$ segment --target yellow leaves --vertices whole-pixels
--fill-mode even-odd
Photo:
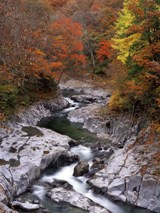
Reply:
[[[111,97],[109,104],[110,111],[111,110],[115,111],[119,111],[123,110],[122,111],[130,108],[129,101],[128,103],[128,98],[124,96],[122,96],[122,95],[118,90],[116,91],[115,91]]]
[[[9,84],[7,85],[0,85],[0,93],[10,93],[15,92],[17,88],[16,87],[15,85]]]
[[[124,1],[124,6],[117,21],[116,25],[116,29],[117,29],[115,37],[111,40],[113,40],[113,48],[119,51],[117,59],[121,61],[124,65],[125,64],[128,57],[133,55],[133,54],[130,50],[131,46],[141,38],[141,33],[136,33],[128,34],[128,30],[133,24],[135,20],[135,15],[129,8],[131,1]],[[139,4],[139,0],[136,0],[135,4]]]
[[[116,29],[117,29],[115,37],[112,39],[114,44],[113,43],[113,48],[119,51],[117,59],[121,61],[124,65],[125,64],[128,57],[129,56],[133,56],[133,54],[130,50],[130,49],[133,44],[141,39],[141,33],[130,32],[130,34],[127,33],[129,33],[128,30],[132,27],[134,22],[136,19],[135,15],[130,8],[129,8],[132,2],[127,0],[125,0],[123,6],[122,12],[121,12],[116,24]],[[139,5],[139,0],[134,1],[134,5]]]
[[[130,50],[131,46],[141,38],[141,33],[138,33],[134,34],[124,38],[116,38],[112,39],[113,43],[112,47],[117,50],[119,50],[119,52],[117,58],[119,60],[124,64],[125,64],[128,57],[129,56],[133,56],[133,54]]]
[[[132,24],[135,19],[135,15],[129,10],[127,6],[128,6],[128,2],[125,1],[124,4],[124,8],[122,10],[122,12],[121,12],[116,24],[116,28],[117,30],[116,34],[119,36],[123,36],[126,32],[126,31]]]

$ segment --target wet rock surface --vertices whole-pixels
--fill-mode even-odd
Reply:
[[[88,173],[89,171],[89,164],[85,162],[79,161],[77,165],[74,167],[74,171],[73,176],[78,177],[79,176],[83,176],[83,175]]]
[[[90,95],[74,95],[70,98],[73,100],[81,103],[88,104],[90,104],[96,102],[102,102],[104,99],[104,97],[97,97]]]
[[[59,202],[63,201],[68,202],[72,205],[89,211],[89,213],[110,213],[107,210],[101,207],[97,206],[88,198],[87,198],[80,194],[76,192],[68,190],[66,190],[62,188],[54,188],[56,189],[52,189],[48,194],[49,197],[54,200],[58,202]]]
[[[66,190],[62,188],[55,188],[51,190],[48,194],[51,198],[52,199],[58,202],[63,201],[68,202],[72,205],[86,210],[89,210],[92,202],[87,198],[86,198],[82,195],[77,193],[77,192]]]
[[[56,161],[56,167],[55,166],[54,164],[55,169],[57,167],[57,168],[62,167],[68,165],[69,165],[74,162],[79,160],[79,156],[77,155],[72,154],[69,152],[65,153],[62,153],[58,158]]]
[[[13,120],[1,124],[2,128],[0,130],[0,196],[0,202],[4,203],[0,209],[3,212],[10,212],[4,205],[11,202],[13,195],[18,195],[25,191],[29,185],[31,181],[40,176],[41,171],[43,171],[52,161],[57,159],[62,153],[68,152],[69,148],[69,144],[72,140],[67,136],[61,135],[57,133],[47,129],[34,126],[43,117],[51,115],[51,113],[66,106],[67,102],[61,96],[53,100],[43,102],[43,101],[35,104],[23,112],[20,113],[13,117]]]
[[[156,212],[160,212],[160,202],[159,198],[160,190],[160,177],[155,175],[146,174],[142,175],[142,165],[147,165],[147,161],[145,161],[138,151],[138,146],[135,154],[135,147],[132,149],[127,149],[127,144],[123,149],[117,150],[109,160],[107,165],[105,165],[105,168],[95,174],[93,178],[88,181],[88,182],[94,190],[100,193],[111,196],[118,200],[122,200],[122,201],[131,203],[138,206],[149,209]],[[152,151],[147,158],[148,159],[153,155]]]

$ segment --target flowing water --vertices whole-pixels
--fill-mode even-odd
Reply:
[[[47,182],[52,183],[54,179],[67,181],[70,185],[72,185],[74,190],[79,193],[90,199],[96,203],[109,210],[110,212],[115,213],[149,213],[150,211],[143,209],[135,207],[121,203],[115,203],[101,195],[95,194],[90,188],[86,182],[88,178],[84,177],[76,177],[72,176],[74,168],[77,163],[73,163],[72,165],[66,166],[55,171],[51,174],[51,170],[49,173],[46,172],[41,179],[41,182]],[[79,155],[82,160],[88,161],[91,166],[91,160],[93,157],[93,155],[90,148],[80,145],[79,146],[72,148],[71,151],[72,152]],[[39,193],[35,188],[35,193],[39,194]]]
[[[68,166],[65,166],[56,170],[53,168],[48,169],[43,175],[33,186],[33,192],[23,195],[22,198],[23,199],[27,197],[34,199],[38,198],[41,202],[41,204],[51,212],[56,213],[85,213],[86,211],[71,206],[65,203],[57,203],[53,201],[46,196],[45,195],[47,190],[45,184],[46,183],[52,183],[54,179],[67,181],[72,186],[75,191],[90,199],[96,203],[107,209],[112,213],[150,213],[150,211],[132,206],[121,202],[116,203],[108,199],[101,195],[96,194],[92,191],[87,183],[86,184],[87,178],[85,177],[76,177],[72,176],[74,168],[77,163],[74,163]],[[71,152],[78,155],[84,161],[88,162],[91,167],[92,164],[93,154],[90,148],[83,145],[96,142],[101,139],[97,138],[95,134],[92,134],[82,128],[82,125],[68,122],[66,117],[68,112],[76,108],[81,107],[81,105],[68,99],[71,105],[72,106],[58,113],[53,117],[42,121],[39,125],[49,128],[62,134],[68,135],[72,138],[83,142],[83,144],[75,147],[71,148]],[[24,213],[26,211],[18,211]]]

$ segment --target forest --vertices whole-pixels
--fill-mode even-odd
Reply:
[[[112,90],[112,96],[109,105],[110,110],[114,112],[124,112],[138,114],[145,112],[145,114],[158,122],[160,110],[160,0],[80,0],[1,0],[0,3],[0,108],[0,120],[4,120],[11,114],[21,107],[27,106],[40,99],[48,98],[55,95],[57,86],[63,75],[69,75],[71,78],[77,76],[92,78],[97,75],[106,80],[106,84],[109,84]]]

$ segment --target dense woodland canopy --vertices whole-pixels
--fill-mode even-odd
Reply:
[[[154,118],[158,119],[158,115],[160,108],[160,6],[160,0],[80,0],[0,0],[0,102],[0,115],[1,119],[12,112],[17,106],[27,105],[39,98],[48,97],[49,94],[53,95],[61,77],[65,73],[71,76],[76,74],[82,76],[88,73],[99,75],[107,79],[106,84],[118,74],[118,80],[114,86],[113,95],[110,102],[110,109],[117,111],[129,111],[133,113],[139,113],[143,111]]]

